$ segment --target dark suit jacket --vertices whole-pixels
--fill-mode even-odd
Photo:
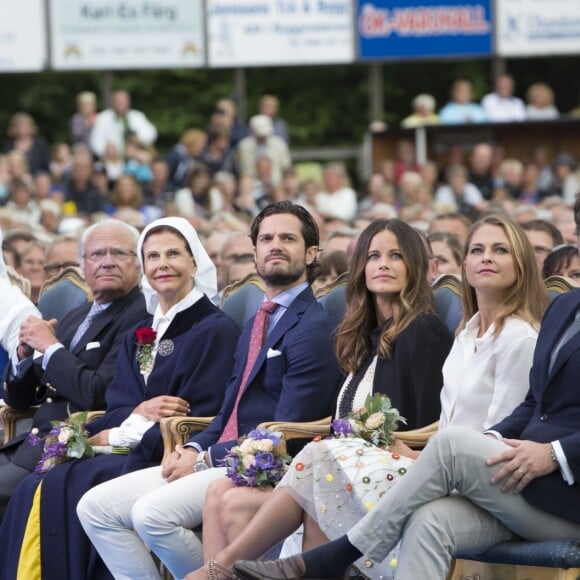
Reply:
[[[263,421],[307,421],[319,419],[331,414],[340,378],[340,374],[334,353],[331,337],[332,324],[328,314],[316,301],[309,286],[295,299],[268,336],[248,379],[247,385],[238,406],[238,434],[246,434]],[[214,466],[236,442],[216,444],[225,426],[233,408],[246,361],[253,319],[245,327],[238,342],[233,373],[228,385],[225,398],[219,413],[206,429],[189,440],[206,449],[211,446],[211,455]],[[267,356],[269,350],[282,353],[277,356]]]
[[[88,314],[92,304],[84,305],[73,310],[57,324],[56,335],[65,347],[54,352],[44,372],[39,360],[32,364],[23,376],[15,380],[8,380],[4,396],[7,403],[16,408],[40,404],[33,421],[33,427],[37,428],[41,437],[51,429],[50,421],[66,419],[68,405],[72,411],[105,409],[105,392],[113,377],[117,358],[124,334],[147,316],[144,299],[139,289],[135,287],[128,295],[112,303],[106,310],[93,320],[92,324],[72,351],[67,350],[76,330]],[[3,450],[19,446],[13,458],[13,463],[32,471],[40,457],[42,445],[34,447],[29,445],[26,434],[22,434],[11,441]],[[100,343],[99,347],[86,349],[87,343]]]
[[[525,401],[516,408],[512,414],[493,428],[505,437],[545,443],[559,440],[575,479],[575,484],[570,486],[564,481],[559,470],[549,475],[533,480],[522,492],[525,499],[535,506],[568,520],[580,523],[580,332],[561,348],[551,372],[549,368],[552,351],[573,320],[580,305],[580,289],[566,293],[552,302],[543,320],[536,346],[530,377],[530,390]]]

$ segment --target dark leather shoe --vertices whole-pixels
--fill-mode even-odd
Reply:
[[[302,578],[305,572],[305,565],[301,554],[297,554],[284,559],[268,561],[239,561],[234,564],[233,569],[238,576],[247,580],[265,579],[278,580],[288,580]]]

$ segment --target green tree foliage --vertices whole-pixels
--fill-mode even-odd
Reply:
[[[361,64],[352,65],[246,69],[247,116],[256,114],[258,97],[265,93],[276,94],[281,100],[281,115],[288,121],[293,147],[359,144],[368,124],[369,96],[368,66]],[[112,79],[113,88],[124,88],[130,91],[135,108],[145,111],[159,129],[158,149],[163,153],[176,142],[183,131],[190,127],[206,128],[215,101],[219,98],[232,96],[234,90],[233,71],[222,69],[201,69],[197,70],[178,70],[113,72]],[[35,74],[0,74],[2,90],[0,94],[0,138],[4,138],[9,117],[17,111],[27,111],[34,117],[42,133],[51,142],[68,139],[70,118],[75,111],[75,96],[83,90],[91,90],[100,96],[103,76],[97,72],[44,72]],[[411,100],[417,93],[426,92],[434,94],[439,108],[447,101],[450,84],[457,78],[462,77],[472,80],[478,98],[491,89],[491,62],[465,60],[436,62],[384,63],[384,121],[394,126],[409,113]],[[545,81],[555,89],[558,106],[563,113],[578,105],[577,87],[568,80],[576,78],[580,56],[564,58],[511,60],[507,64],[507,69],[516,79],[518,96],[525,97],[525,89],[535,81]]]

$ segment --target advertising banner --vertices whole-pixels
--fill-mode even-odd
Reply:
[[[580,0],[520,0],[501,0],[497,5],[497,51],[500,56],[529,56],[559,54],[580,54]]]
[[[44,5],[43,0],[0,0],[0,72],[36,72],[42,70],[45,66],[47,58],[46,51],[46,39]]]
[[[431,59],[439,57],[488,56],[492,53],[492,18],[490,0],[358,0],[357,24],[359,57],[363,60],[374,60]]]
[[[73,0],[50,0],[52,67],[57,70],[86,69],[186,68],[203,66],[204,62],[203,11],[202,0],[95,0],[91,1]]]
[[[207,0],[207,18],[209,65],[215,67],[223,67],[344,63],[352,62],[354,58],[352,0]]]

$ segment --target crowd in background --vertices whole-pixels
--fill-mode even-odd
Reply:
[[[437,233],[441,215],[452,215],[465,231],[468,224],[485,213],[505,212],[521,223],[533,222],[538,242],[534,245],[542,263],[554,248],[576,241],[572,207],[580,182],[575,158],[565,150],[551,156],[544,143],[530,143],[529,157],[520,159],[506,157],[503,147],[481,142],[472,146],[448,146],[445,162],[417,164],[414,142],[405,139],[399,140],[395,158],[385,158],[358,190],[353,187],[346,165],[338,161],[327,165],[291,163],[288,126],[279,113],[280,102],[274,95],[263,95],[259,102],[259,113],[248,120],[238,118],[235,102],[226,98],[217,101],[205,127],[185,129],[179,141],[163,156],[155,148],[157,129],[144,112],[133,108],[128,91],[118,90],[112,94],[110,106],[99,112],[96,95],[88,91],[77,95],[77,110],[70,120],[70,141],[47,144],[30,114],[19,112],[11,118],[0,158],[0,225],[5,233],[4,251],[7,262],[31,280],[34,296],[44,280],[55,274],[55,263],[46,254],[46,245],[59,235],[76,237],[84,226],[109,215],[141,228],[161,216],[182,216],[189,220],[199,233],[219,270],[221,288],[253,271],[252,247],[247,237],[248,225],[261,209],[273,201],[291,200],[304,206],[312,213],[321,228],[323,277],[317,284],[324,284],[348,268],[345,256],[352,239],[374,219],[399,217],[423,232]],[[413,102],[414,112],[402,121],[403,128],[436,123],[506,122],[557,118],[553,91],[544,83],[536,83],[527,90],[528,105],[514,95],[514,81],[508,74],[497,77],[494,91],[475,104],[471,82],[460,78],[452,85],[449,102],[436,114],[435,100],[429,95],[418,95]],[[440,263],[439,273],[457,272],[465,234],[461,231],[458,239],[432,237]],[[551,259],[556,265],[543,273],[571,273],[574,280],[580,276],[577,254],[568,259]],[[69,255],[59,263],[75,263],[76,257]]]

